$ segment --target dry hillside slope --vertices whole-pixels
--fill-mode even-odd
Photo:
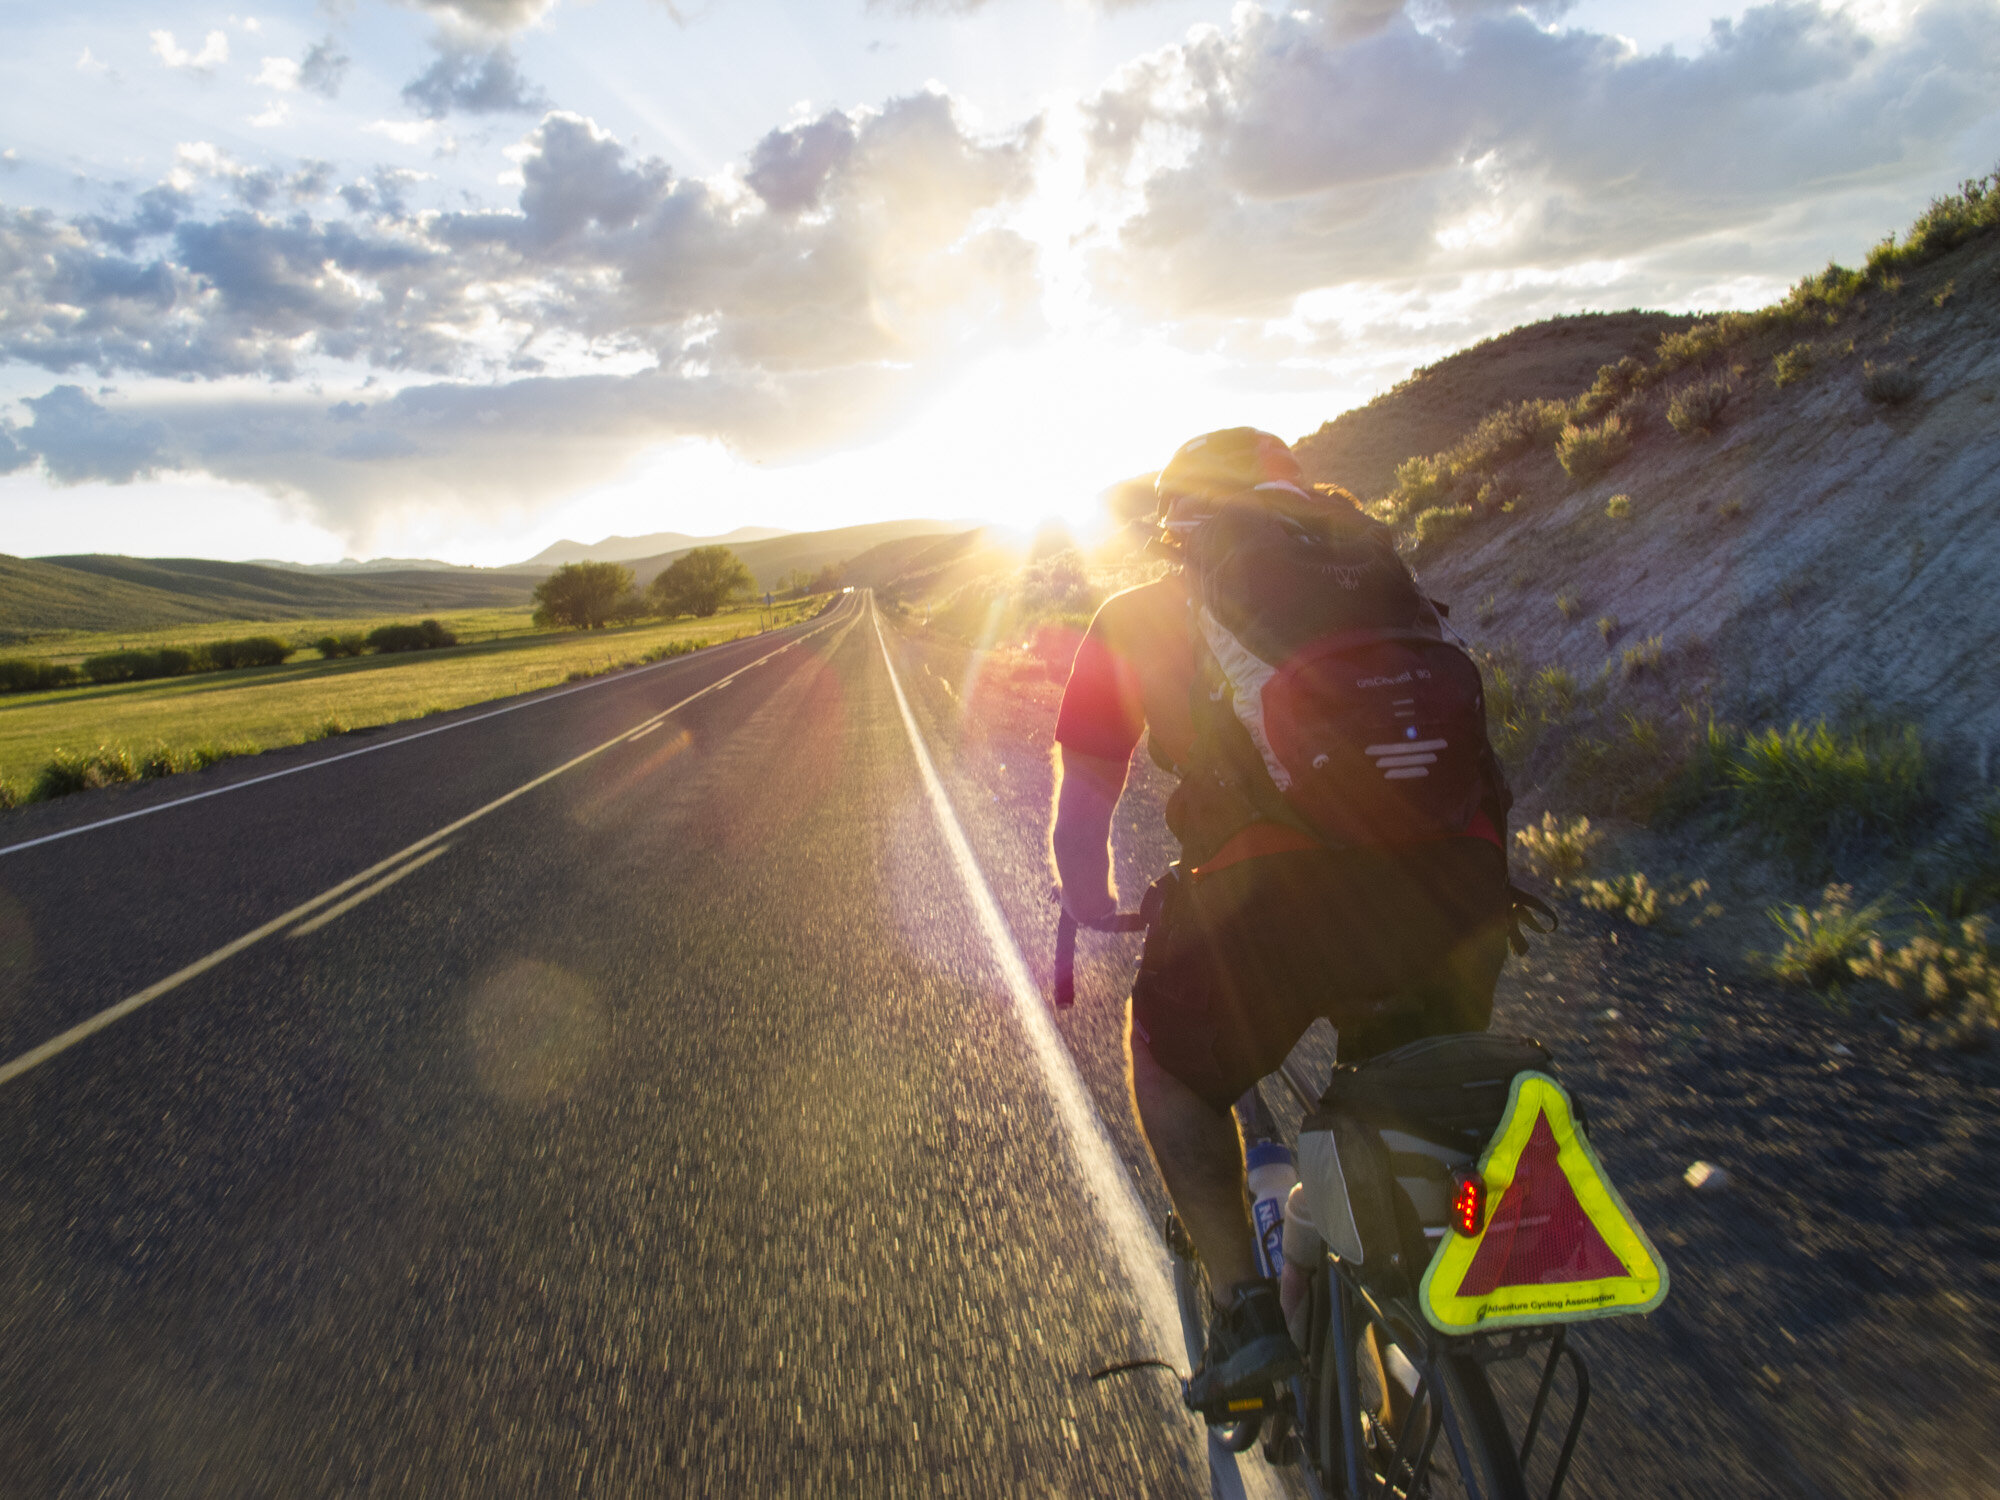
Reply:
[[[1599,478],[1575,483],[1541,443],[1485,480],[1508,508],[1474,506],[1462,529],[1415,551],[1427,588],[1457,605],[1456,622],[1485,646],[1510,648],[1528,666],[1558,664],[1583,681],[1611,667],[1624,679],[1624,652],[1659,638],[1658,669],[1642,658],[1627,694],[1708,699],[1718,715],[1745,724],[1865,718],[1912,723],[1947,750],[1941,768],[1990,781],[2000,725],[2000,596],[1992,582],[2000,570],[2000,236],[1989,234],[1885,289],[1868,290],[1839,312],[1733,343],[1626,402],[1632,447]],[[1706,381],[1732,388],[1711,432],[1677,433],[1667,412],[1680,390]],[[1898,403],[1870,398],[1870,368],[1908,370],[1915,392]],[[1796,370],[1781,387],[1780,355]]]
[[[1626,357],[1650,358],[1662,335],[1682,330],[1696,320],[1688,316],[1630,311],[1560,317],[1519,328],[1458,352],[1421,370],[1365,405],[1343,413],[1292,445],[1311,481],[1338,483],[1365,500],[1387,493],[1393,484],[1397,465],[1408,458],[1441,450],[1493,410],[1522,399],[1566,398],[1589,385],[1598,368]]]

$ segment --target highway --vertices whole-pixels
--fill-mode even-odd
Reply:
[[[898,638],[856,594],[814,623],[501,706],[343,739],[171,782],[29,810],[0,829],[0,1437],[8,1494],[1208,1494],[1214,1481],[1198,1436],[1157,1372],[1090,1386],[1089,1367],[1165,1349],[1160,1259],[1147,1227],[1158,1200],[1100,1044],[1083,1083],[1034,1000],[1041,944],[1036,871],[953,816],[965,792],[893,673]]]

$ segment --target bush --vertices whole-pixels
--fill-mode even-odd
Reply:
[[[1684,436],[1710,432],[1734,391],[1734,382],[1728,375],[1720,375],[1702,379],[1698,379],[1680,387],[1669,399],[1667,409],[1668,421],[1675,431]]]
[[[1473,520],[1474,512],[1470,505],[1457,505],[1445,507],[1435,507],[1424,510],[1416,516],[1413,532],[1417,544],[1420,548],[1435,545],[1463,530]]]
[[[1904,404],[1915,397],[1920,389],[1920,381],[1912,369],[1906,364],[1877,365],[1872,362],[1864,362],[1862,388],[1867,399],[1878,404],[1896,406]]]
[[[199,648],[198,662],[216,670],[227,670],[281,664],[296,650],[282,639],[271,636],[257,636],[245,638],[212,642]]]
[[[442,648],[458,644],[457,637],[437,620],[427,619],[415,624],[394,624],[379,627],[366,636],[366,647],[378,653],[391,653]]]
[[[1748,314],[1732,313],[1699,323],[1681,332],[1663,335],[1657,349],[1659,372],[1663,374],[1693,365],[1704,363],[1725,351],[1752,331],[1753,321]]]
[[[1451,477],[1446,457],[1441,454],[1429,457],[1413,457],[1400,462],[1395,471],[1395,490],[1406,510],[1413,511],[1430,507],[1447,496]]]
[[[1624,455],[1631,439],[1627,419],[1614,413],[1596,427],[1581,427],[1572,423],[1564,426],[1556,448],[1558,459],[1566,473],[1579,482],[1585,482],[1607,471]]]
[[[1622,668],[1624,676],[1629,679],[1658,672],[1664,657],[1663,637],[1654,635],[1625,650],[1622,656]]]
[[[32,793],[34,800],[47,800],[106,785],[137,780],[141,774],[139,766],[123,747],[101,746],[89,755],[66,750],[57,750],[38,774]]]
[[[1539,825],[1529,824],[1516,832],[1516,842],[1530,863],[1541,873],[1559,885],[1575,877],[1587,867],[1595,849],[1602,841],[1603,835],[1593,829],[1588,818],[1582,816],[1564,822],[1551,810],[1545,812]]]
[[[1815,352],[1809,343],[1799,342],[1773,357],[1773,379],[1775,385],[1782,388],[1803,378],[1815,365]]]
[[[1699,902],[1708,894],[1710,887],[1706,880],[1698,879],[1684,886],[1672,884],[1666,889],[1655,886],[1643,872],[1634,872],[1585,882],[1579,898],[1585,907],[1620,916],[1637,926],[1650,927],[1660,924],[1674,912],[1692,903]],[[1687,925],[1697,928],[1706,920],[1723,914],[1720,905],[1712,902],[1705,904]]]
[[[314,643],[314,647],[326,659],[359,657],[366,652],[368,645],[367,638],[359,633],[339,636],[323,636]]]
[[[1892,950],[1877,936],[1869,936],[1864,954],[1847,959],[1855,977],[1874,980],[1909,998],[1918,1017],[1945,1020],[1948,1039],[1959,1046],[1983,1045],[2000,1023],[2000,965],[1988,940],[1988,919],[1976,914],[1956,923],[1933,920],[1931,931],[1914,936],[1900,948]]]
[[[585,561],[565,564],[536,586],[532,594],[535,605],[534,622],[539,627],[594,629],[604,627],[620,601],[632,591],[635,578],[631,570],[612,562]]]
[[[1867,273],[1878,281],[1885,281],[1898,270],[1911,269],[1943,255],[1974,236],[2000,226],[2000,171],[1964,181],[1957,192],[1934,200],[1905,235],[1900,245],[1892,234],[1877,245],[1867,258]]]
[[[1629,519],[1633,512],[1633,504],[1630,494],[1619,493],[1609,498],[1605,508],[1607,517],[1614,520],[1622,520]]]
[[[1819,989],[1835,989],[1853,973],[1849,963],[1875,940],[1882,913],[1880,901],[1855,909],[1851,885],[1830,884],[1823,891],[1819,908],[1794,905],[1772,906],[1767,915],[1785,938],[1779,951],[1766,959],[1773,976]]]
[[[1572,622],[1583,612],[1584,606],[1583,601],[1573,593],[1566,590],[1556,593],[1553,602],[1555,607],[1566,622]]]
[[[1770,728],[1738,739],[1730,730],[1712,724],[1687,766],[1674,804],[1681,813],[1703,805],[1716,806],[1729,822],[1760,834],[1803,869],[1826,866],[1832,846],[1853,837],[1894,844],[1904,842],[1932,808],[1932,777],[1926,749],[1915,726],[1892,732],[1869,728],[1842,735],[1821,721],[1810,728],[1795,723],[1785,730]]]
[[[157,679],[185,675],[196,670],[196,657],[192,652],[177,648],[161,648],[154,650],[132,650],[104,653],[86,658],[82,665],[83,674],[95,684]]]
[[[0,693],[47,691],[72,685],[80,679],[75,666],[25,659],[0,659]]]
[[[1600,616],[1597,622],[1597,628],[1607,648],[1620,630],[1620,622],[1617,616],[1613,615]]]

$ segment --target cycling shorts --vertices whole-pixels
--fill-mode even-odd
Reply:
[[[1494,987],[1507,951],[1509,902],[1504,853],[1491,842],[1457,838],[1391,850],[1312,850],[1266,854],[1168,883],[1158,919],[1148,935],[1132,997],[1132,1029],[1158,1064],[1217,1110],[1225,1110],[1260,1078],[1276,1068],[1315,1019],[1325,1017],[1338,1029],[1340,1061],[1352,1063],[1426,1035],[1485,1030],[1490,1020]]]

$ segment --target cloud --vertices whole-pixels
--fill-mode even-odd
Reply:
[[[1640,53],[1619,39],[1579,30],[1551,30],[1502,7],[1459,5],[1438,25],[1419,28],[1399,5],[1365,36],[1331,32],[1319,16],[1240,9],[1232,31],[1204,30],[1133,65],[1086,106],[1096,181],[1124,183],[1138,201],[1098,266],[1101,287],[1137,306],[1175,316],[1268,316],[1307,289],[1423,274],[1655,254],[1668,245],[1765,222],[1775,213],[1867,182],[1945,166],[1952,140],[1992,110],[1990,80],[2000,68],[2000,10],[1968,0],[1937,0],[1912,12],[1900,33],[1865,34],[1845,12],[1810,0],[1782,0],[1717,23],[1699,54]]]
[[[440,119],[455,111],[472,114],[533,112],[546,106],[544,95],[521,75],[510,48],[503,43],[481,52],[444,41],[432,65],[402,89],[402,98],[432,119]]]
[[[177,45],[173,32],[165,30],[155,30],[149,33],[154,52],[168,68],[208,72],[229,60],[229,42],[222,31],[210,31],[199,53],[188,51]]]
[[[555,0],[409,0],[420,8],[460,26],[499,33],[510,32],[531,24],[553,7]]]
[[[279,92],[290,92],[299,88],[301,77],[301,65],[292,59],[280,57],[265,57],[259,70],[253,81],[256,86],[269,88]]]
[[[684,179],[578,116],[553,112],[519,143],[520,195],[505,212],[416,212],[401,201],[394,172],[341,187],[351,217],[275,209],[332,185],[323,164],[246,171],[212,148],[186,148],[187,186],[168,186],[118,219],[64,220],[46,212],[0,208],[0,357],[63,373],[82,369],[204,381],[259,375],[277,383],[257,395],[193,385],[78,407],[81,389],[64,385],[37,400],[56,403],[14,439],[63,481],[170,469],[201,470],[303,499],[327,525],[354,535],[400,505],[539,504],[616,473],[645,446],[678,438],[718,440],[765,459],[796,456],[879,432],[955,367],[1040,326],[1036,252],[995,220],[1030,191],[1033,132],[984,139],[967,132],[946,96],[923,94],[823,119],[759,148],[757,197],[732,178]],[[308,394],[297,378],[330,362],[378,369],[402,387],[390,396]],[[242,207],[197,211],[194,190],[202,179],[226,183]]]
[[[336,97],[351,62],[350,58],[339,50],[333,38],[329,36],[314,44],[308,49],[298,68],[298,82],[301,87],[329,99]]]
[[[156,419],[125,416],[107,410],[76,385],[59,385],[43,396],[26,398],[24,403],[35,416],[29,427],[14,429],[9,440],[17,451],[39,458],[50,480],[65,485],[94,481],[126,483],[161,471],[161,451],[167,440],[166,426]]]

